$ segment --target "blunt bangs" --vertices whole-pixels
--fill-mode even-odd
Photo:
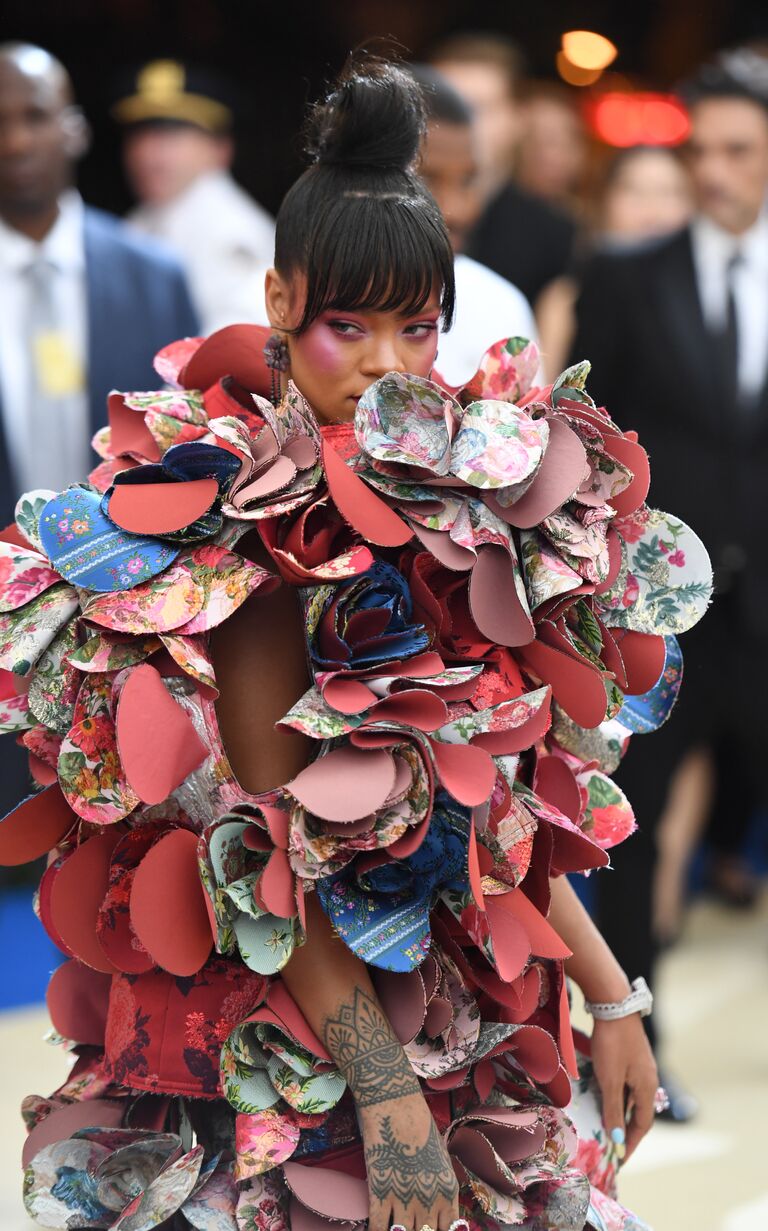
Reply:
[[[415,316],[426,306],[436,285],[440,288],[441,317],[446,330],[453,321],[455,298],[453,254],[440,212],[427,190],[412,174],[398,173],[399,184],[352,187],[348,178],[333,191],[317,192],[318,167],[312,169],[290,190],[279,215],[276,242],[276,266],[285,276],[300,271],[306,277],[306,299],[301,319],[293,333],[302,334],[325,310],[395,312],[404,316]],[[294,223],[303,218],[301,233]],[[315,208],[307,209],[309,195]],[[324,168],[321,177],[330,177]]]

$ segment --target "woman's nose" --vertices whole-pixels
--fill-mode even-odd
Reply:
[[[384,338],[373,342],[364,359],[363,368],[364,374],[376,379],[391,371],[402,372],[406,371],[406,365],[402,354],[394,339]]]

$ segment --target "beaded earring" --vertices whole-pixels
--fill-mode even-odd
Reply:
[[[263,349],[266,365],[271,369],[271,396],[273,404],[277,405],[280,399],[281,392],[279,374],[288,370],[289,366],[289,353],[287,344],[284,338],[274,332],[268,339]]]

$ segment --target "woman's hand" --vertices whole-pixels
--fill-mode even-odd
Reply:
[[[626,1138],[625,1158],[629,1157],[653,1123],[655,1094],[658,1087],[658,1075],[654,1058],[638,1012],[627,1017],[608,1021],[595,1019],[592,1037],[592,1057],[594,1073],[602,1094],[604,1124],[620,1155]],[[586,1000],[596,1003],[621,1002],[631,990],[629,981],[564,875],[551,880],[552,902],[549,921],[572,951],[572,957],[565,962],[566,971],[582,990]]]
[[[658,1074],[655,1060],[639,1014],[635,1013],[612,1021],[595,1020],[592,1036],[592,1060],[594,1073],[602,1095],[603,1124],[610,1136],[616,1130],[626,1133],[626,1161],[654,1122],[654,1101],[658,1083]]]
[[[408,1231],[420,1231],[425,1224],[437,1231],[449,1231],[450,1225],[458,1216],[458,1183],[446,1150],[424,1098],[418,1093],[366,1107],[360,1111],[370,1198],[369,1231],[388,1231],[393,1224],[398,1224]]]

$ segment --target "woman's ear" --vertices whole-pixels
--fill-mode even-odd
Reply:
[[[275,268],[271,268],[266,272],[265,285],[265,295],[267,314],[271,327],[276,330],[284,329],[289,326],[290,300],[290,288],[287,282]]]

